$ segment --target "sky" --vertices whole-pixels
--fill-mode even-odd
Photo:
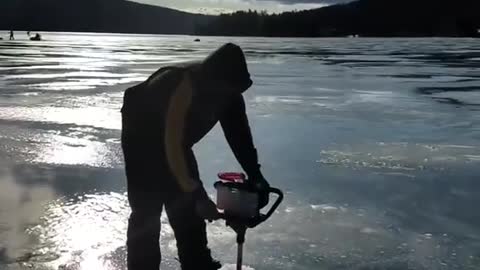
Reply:
[[[270,12],[279,12],[298,9],[297,10],[316,8],[336,3],[349,1],[347,0],[274,0],[276,1],[268,0],[131,0],[133,1],[172,8],[191,12],[202,13],[217,14],[223,12],[229,12],[239,10],[246,10],[250,9],[255,10],[266,10]]]

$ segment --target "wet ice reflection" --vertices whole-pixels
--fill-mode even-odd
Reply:
[[[35,107],[0,107],[0,118],[4,119],[55,123],[68,124],[74,124],[84,126],[89,126],[101,128],[116,129],[120,129],[121,122],[120,119],[119,105],[116,105],[117,109],[103,107],[89,106],[84,104],[88,106],[80,107],[73,106],[67,107],[58,107],[54,106],[48,107],[41,106]],[[89,100],[94,100],[93,98],[89,98]]]
[[[38,146],[36,151],[32,153],[32,162],[52,164],[79,165],[87,165],[97,167],[102,167],[109,168],[121,163],[122,157],[117,155],[121,153],[113,153],[106,142],[99,142],[86,139],[66,137],[66,136],[48,135],[40,140],[44,141]]]
[[[125,244],[126,220],[130,212],[124,194],[112,193],[106,194],[80,195],[75,198],[67,199],[63,198],[55,201],[48,205],[42,224],[29,229],[30,234],[38,235],[42,249],[37,250],[39,258],[46,256],[58,258],[47,264],[56,269],[97,269],[110,269],[107,262],[102,258]]]

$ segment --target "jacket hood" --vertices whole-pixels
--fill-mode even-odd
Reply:
[[[209,78],[226,81],[236,87],[240,88],[242,92],[248,89],[252,84],[244,53],[240,47],[231,43],[227,43],[208,56],[202,63],[202,73]]]

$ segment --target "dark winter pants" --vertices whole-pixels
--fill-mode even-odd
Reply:
[[[218,268],[211,268],[212,260],[207,245],[206,226],[204,220],[197,216],[194,210],[193,201],[189,198],[184,198],[178,197],[174,199],[166,200],[154,192],[133,192],[129,191],[129,199],[132,211],[129,221],[127,237],[128,265],[129,270],[155,270],[159,269],[161,258],[159,243],[160,229],[160,218],[162,210],[162,206],[164,206],[171,225],[174,231],[177,243],[178,254],[183,270],[203,269],[208,270]]]
[[[124,154],[128,189],[128,197],[132,212],[129,220],[127,236],[128,270],[158,270],[160,265],[161,257],[159,242],[160,232],[160,217],[164,206],[175,235],[182,270],[215,270],[219,268],[212,260],[207,244],[206,226],[205,221],[196,214],[193,200],[191,196],[180,191],[168,170],[166,162],[162,156],[162,150],[159,145],[157,149],[154,142],[158,137],[150,139],[144,136],[130,135],[124,122],[124,128],[122,132],[122,146]],[[189,151],[187,157],[192,175],[198,180],[198,170],[193,152]]]

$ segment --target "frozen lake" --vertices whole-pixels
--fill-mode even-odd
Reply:
[[[17,41],[0,41],[0,269],[41,269],[46,270],[125,269],[125,244],[128,210],[120,142],[120,110],[124,89],[145,79],[160,66],[184,60],[200,59],[225,42],[232,41],[241,45],[246,52],[255,85],[246,93],[248,112],[264,173],[271,183],[286,191],[286,200],[272,219],[260,227],[248,232],[244,260],[249,269],[261,270],[372,269],[480,269],[480,257],[480,187],[480,41],[473,39],[287,39],[202,37],[201,43],[188,36],[162,36],[44,33],[42,42],[28,41],[25,33],[17,33]],[[216,172],[239,169],[220,131],[217,127],[196,149],[203,180],[212,195]],[[209,224],[209,240],[215,256],[231,268],[236,256],[235,234],[220,222]],[[163,270],[178,269],[173,233],[165,216],[162,220]]]

